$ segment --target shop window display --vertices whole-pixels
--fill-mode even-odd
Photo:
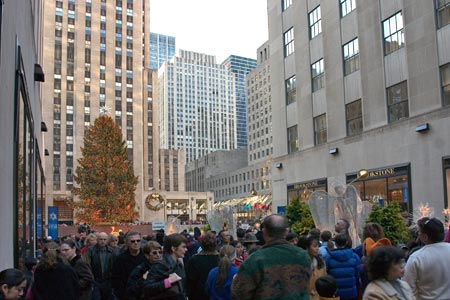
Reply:
[[[397,202],[400,206],[406,217],[412,212],[410,192],[409,173],[409,165],[405,166],[399,167],[389,167],[382,169],[372,170],[374,171],[369,170],[369,176],[367,179],[354,182],[353,184],[357,189],[362,200],[369,201],[382,207],[384,207],[389,203],[393,201]],[[351,175],[347,177],[347,182],[349,182],[355,178]]]

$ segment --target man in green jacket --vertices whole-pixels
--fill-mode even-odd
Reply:
[[[263,247],[252,254],[242,263],[231,287],[231,300],[267,300],[271,299],[282,300],[292,299],[301,300],[309,299],[309,293],[308,289],[311,273],[311,261],[306,251],[287,242],[286,237],[289,230],[287,219],[283,216],[275,214],[265,218],[261,226],[264,239],[266,243]]]

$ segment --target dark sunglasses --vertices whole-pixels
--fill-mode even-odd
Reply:
[[[141,242],[140,238],[139,240],[130,240],[131,243],[137,243]]]
[[[159,255],[163,252],[160,250],[154,250],[156,251],[152,251],[151,254],[154,255]]]

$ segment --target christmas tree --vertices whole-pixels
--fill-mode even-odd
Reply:
[[[75,215],[78,221],[91,224],[106,223],[112,224],[132,222],[138,217],[138,213],[135,209],[135,191],[138,180],[134,173],[132,163],[128,160],[127,149],[120,129],[109,115],[104,114],[97,118],[84,137],[84,147],[81,148],[82,156],[78,161],[74,179],[77,184],[73,189],[73,193],[79,196],[79,201],[74,201]]]
[[[301,201],[299,196],[297,196],[292,199],[290,204],[286,207],[286,216],[289,222],[289,225],[292,231],[297,233],[301,235],[307,234],[311,228],[316,228],[310,211],[307,202]]]
[[[378,205],[374,205],[374,206],[366,222],[374,222],[380,224],[383,228],[384,233],[386,237],[390,240],[393,245],[396,245],[400,243],[407,243],[409,239],[409,234],[407,226],[403,217],[402,218],[400,207],[398,203],[392,200],[387,206],[382,208]]]

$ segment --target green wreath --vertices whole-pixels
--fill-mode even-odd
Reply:
[[[160,210],[164,205],[164,200],[160,195],[156,193],[152,193],[146,197],[145,201],[147,208],[151,210],[156,211]]]

